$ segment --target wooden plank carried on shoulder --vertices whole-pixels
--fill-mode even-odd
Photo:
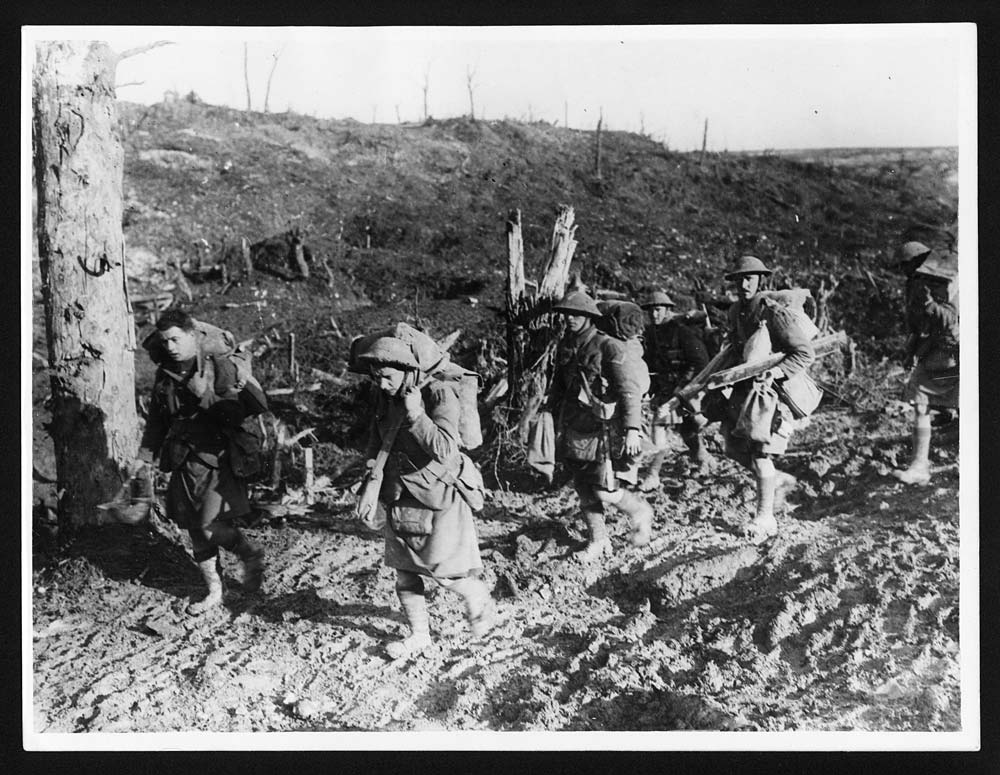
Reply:
[[[658,414],[664,416],[678,409],[683,403],[688,402],[704,391],[717,389],[753,378],[774,367],[785,357],[783,353],[774,354],[764,359],[749,363],[742,363],[726,369],[717,370],[719,364],[723,362],[723,356],[729,353],[728,344],[688,385],[681,389],[659,410]],[[844,349],[850,341],[844,330],[816,337],[812,342],[815,357],[819,358]]]

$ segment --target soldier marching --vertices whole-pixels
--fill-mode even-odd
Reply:
[[[701,335],[686,323],[667,291],[651,288],[632,301],[596,301],[583,291],[570,291],[551,308],[562,321],[550,389],[543,405],[555,420],[555,458],[569,471],[588,541],[574,556],[586,564],[615,553],[606,520],[610,509],[625,516],[630,546],[643,547],[653,539],[654,509],[641,493],[658,489],[671,433],[683,439],[695,470],[704,470],[713,459],[705,447],[704,428],[719,420],[725,454],[752,474],[757,497],[743,534],[757,544],[779,533],[775,509],[797,483],[793,476],[776,468],[801,420],[814,410],[822,393],[808,374],[816,358],[814,326],[799,306],[807,290],[767,290],[772,271],[757,257],[746,255],[724,276],[737,298],[728,308],[722,350],[711,359]],[[392,659],[416,657],[432,644],[426,595],[429,584],[450,590],[462,598],[473,639],[485,638],[496,623],[496,606],[483,579],[474,512],[482,508],[485,491],[479,471],[462,450],[463,406],[441,370],[448,357],[429,337],[401,323],[393,333],[356,339],[351,351],[356,371],[369,375],[376,389],[370,418],[365,487],[358,508],[358,517],[384,534],[384,562],[396,572],[395,589],[411,634],[385,646]],[[264,572],[263,552],[240,533],[235,520],[249,513],[246,476],[234,435],[246,418],[266,408],[266,400],[233,362],[233,336],[175,309],[164,314],[146,345],[158,368],[141,455],[143,465],[155,460],[170,474],[166,515],[188,530],[208,594],[187,608],[194,615],[221,605],[224,595],[218,561],[219,548],[235,552],[244,562],[244,591],[259,590]],[[914,407],[910,464],[892,474],[905,485],[926,484],[930,479],[931,413],[958,409],[958,324],[957,257],[911,241],[899,248],[898,265],[906,276],[907,362],[912,368],[904,395]],[[647,474],[640,484],[637,476],[643,453],[651,453]]]

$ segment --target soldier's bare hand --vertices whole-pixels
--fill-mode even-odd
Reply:
[[[636,456],[641,450],[641,438],[639,430],[633,428],[627,430],[625,437],[624,449],[626,454],[630,456]]]
[[[420,413],[423,408],[423,402],[421,392],[415,388],[411,388],[403,394],[403,403],[407,416],[412,418]]]
[[[200,372],[196,370],[193,375],[189,378],[187,385],[188,389],[197,396],[200,397],[205,393],[208,388],[208,379]]]

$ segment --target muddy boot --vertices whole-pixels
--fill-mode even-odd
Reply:
[[[893,470],[892,475],[897,479],[905,484],[915,484],[924,485],[928,484],[930,478],[929,457],[929,451],[931,432],[930,417],[926,414],[921,414],[916,417],[912,433],[912,458],[909,468],[902,470]]]
[[[198,615],[222,604],[224,593],[224,588],[221,575],[218,555],[209,559],[200,561],[198,565],[208,589],[208,594],[203,600],[192,603],[186,609],[189,614]]]
[[[660,450],[655,453],[650,461],[649,470],[639,487],[642,492],[649,492],[657,490],[661,487],[661,480],[659,474],[667,455],[667,450]]]
[[[653,510],[650,504],[640,496],[628,491],[623,491],[622,496],[616,507],[629,517],[631,529],[630,540],[633,546],[643,546],[649,543],[651,539],[653,514]]]
[[[494,603],[486,586],[480,578],[470,577],[455,580],[451,588],[462,597],[465,604],[467,617],[475,640],[480,640],[492,629],[496,621],[496,611]]]
[[[418,655],[432,644],[429,631],[429,618],[424,593],[405,589],[397,589],[397,594],[411,630],[411,635],[402,640],[391,642],[386,645],[386,652],[392,660],[407,659]]]
[[[777,533],[778,528],[776,519],[774,515],[774,504],[777,478],[772,460],[767,459],[759,459],[754,461],[754,471],[757,477],[757,498],[755,518],[746,526],[744,531],[747,538],[753,543],[758,544]]]
[[[588,509],[583,513],[588,529],[588,545],[582,550],[576,553],[576,557],[583,562],[591,562],[606,554],[611,555],[611,545],[604,517],[603,510]]]
[[[261,589],[263,573],[265,566],[263,549],[255,546],[240,533],[234,551],[242,562],[244,571],[242,589],[247,592],[255,592]]]

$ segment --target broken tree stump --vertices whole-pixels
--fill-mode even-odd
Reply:
[[[552,305],[566,294],[570,266],[576,246],[573,207],[561,204],[554,228],[550,252],[540,281],[532,294],[527,290],[533,283],[524,278],[520,212],[515,210],[508,222],[508,279],[507,302],[508,352],[508,407],[524,411],[529,416],[524,421],[529,423],[541,402],[538,398],[546,395],[551,380],[556,347],[563,324],[550,313]]]

